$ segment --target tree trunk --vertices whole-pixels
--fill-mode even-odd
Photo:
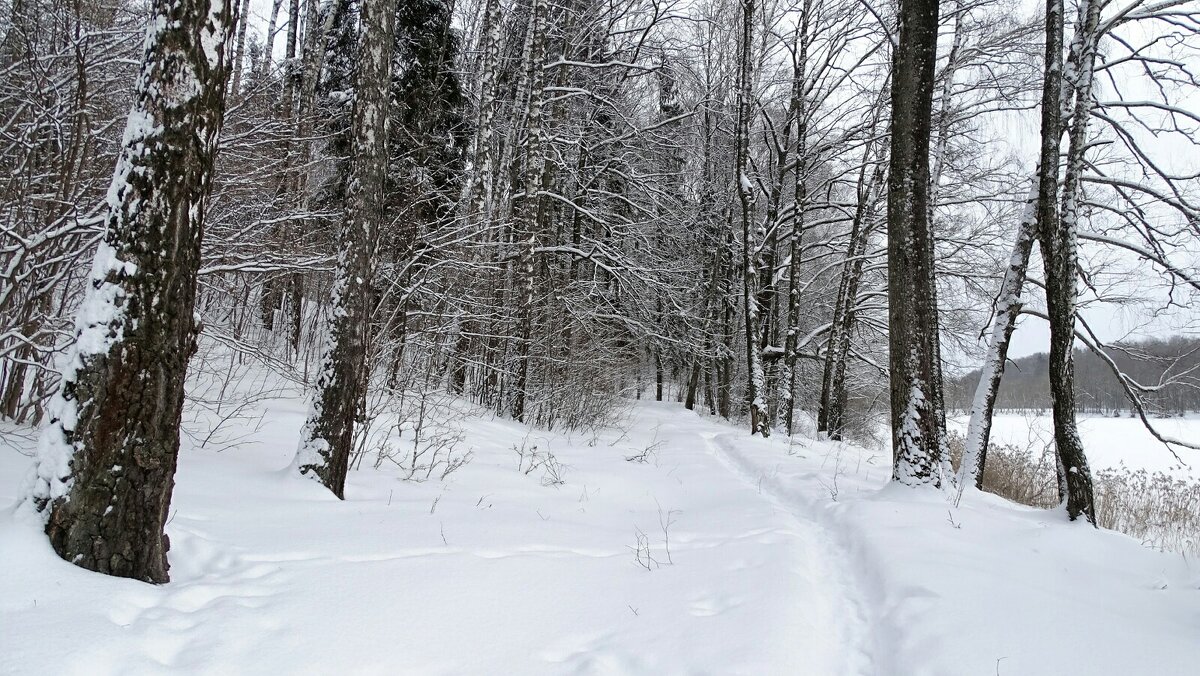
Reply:
[[[687,410],[694,410],[701,376],[701,360],[695,359],[692,364],[687,384],[684,405]]]
[[[265,74],[273,60],[273,54],[274,42],[278,29],[278,17],[282,6],[283,0],[273,0],[271,11],[264,43],[264,48],[262,56],[262,60],[258,66],[260,74]]]
[[[1076,423],[1073,357],[1077,298],[1076,275],[1077,265],[1078,202],[1081,195],[1080,177],[1082,172],[1092,100],[1092,82],[1100,4],[1094,0],[1086,0],[1080,4],[1076,31],[1080,37],[1073,41],[1076,49],[1072,54],[1073,67],[1068,77],[1074,86],[1075,107],[1069,131],[1069,145],[1062,191],[1062,209],[1060,218],[1054,209],[1056,185],[1045,175],[1041,176],[1039,222],[1045,274],[1047,306],[1051,333],[1049,375],[1059,469],[1059,490],[1071,521],[1083,516],[1088,522],[1096,523],[1092,479]],[[1047,7],[1047,81],[1061,78],[1062,0],[1049,0]],[[1059,92],[1043,91],[1043,107],[1056,113],[1059,108],[1050,102],[1059,100]],[[1057,50],[1052,63],[1050,53],[1052,28],[1057,32]],[[1043,112],[1043,135],[1049,125]],[[1056,142],[1059,137],[1055,133],[1051,138]]]
[[[105,238],[98,249],[59,392],[52,403],[50,422],[39,445],[37,479],[26,502],[43,515],[51,545],[62,558],[89,570],[156,583],[168,582],[168,539],[164,532],[179,447],[179,428],[188,360],[195,350],[198,327],[193,314],[205,208],[208,199],[230,65],[226,47],[233,27],[232,3],[207,0],[157,0],[151,4],[150,29],[121,152],[110,188]]]
[[[864,259],[870,235],[874,224],[870,222],[875,204],[876,185],[882,181],[882,164],[877,164],[868,179],[872,150],[869,144],[865,150],[857,188],[857,203],[851,226],[851,231],[827,346],[818,411],[818,431],[826,432],[831,440],[843,439],[844,418],[847,399],[845,388],[845,377],[855,319],[858,291],[863,273]],[[872,133],[876,127],[872,124]]]
[[[1020,297],[1024,283],[1033,242],[1037,233],[1036,207],[1039,182],[1035,181],[1023,215],[995,307],[987,353],[973,399],[960,475],[960,486],[972,485],[981,488],[993,414],[1012,333],[1023,303]],[[1057,170],[1057,148],[1054,148],[1054,166]]]
[[[518,221],[521,228],[516,269],[520,291],[518,310],[519,333],[516,360],[517,375],[513,390],[512,417],[519,422],[525,422],[529,378],[533,324],[533,306],[535,283],[533,252],[538,243],[541,203],[539,192],[543,184],[545,163],[544,152],[543,106],[545,77],[544,66],[546,46],[546,24],[549,7],[549,0],[535,0],[531,13],[526,49],[528,93],[526,112],[526,127],[524,192],[518,213]]]
[[[234,55],[232,65],[232,79],[231,92],[236,95],[240,92],[240,86],[243,69],[245,40],[249,11],[250,0],[240,0],[236,17],[237,23],[237,29]]]
[[[343,498],[348,462],[353,443],[354,424],[363,403],[369,371],[366,360],[369,343],[372,283],[387,167],[388,108],[391,79],[396,0],[364,0],[361,10],[363,38],[355,84],[356,95],[353,112],[351,173],[346,212],[338,243],[339,254],[334,279],[329,333],[311,407],[294,463],[301,475],[313,475],[339,498]]]
[[[945,425],[942,390],[933,243],[930,224],[929,173],[930,133],[939,8],[938,0],[901,0],[899,40],[895,51],[892,82],[892,115],[891,148],[888,194],[889,348],[892,440],[894,457],[893,480],[910,486],[927,485],[941,487],[950,471],[945,445]]]
[[[801,21],[798,30],[796,58],[793,75],[792,105],[796,127],[796,163],[793,176],[793,209],[789,242],[788,293],[784,320],[785,324],[783,355],[778,381],[776,417],[782,412],[788,436],[794,434],[794,394],[797,386],[796,359],[800,296],[799,275],[808,201],[808,153],[807,144],[809,116],[807,101],[807,66],[809,41],[810,1],[804,0],[801,9]]]
[[[759,344],[760,336],[756,287],[758,267],[755,263],[756,235],[753,223],[754,188],[748,175],[749,159],[749,131],[752,115],[753,76],[752,47],[755,12],[754,0],[742,0],[742,18],[738,77],[735,180],[741,207],[742,235],[743,308],[745,331],[745,342],[748,372],[747,395],[750,417],[751,433],[767,437],[770,433],[769,417],[765,400],[765,380]]]
[[[1072,79],[1061,78],[1062,18],[1060,5],[1046,16],[1046,54],[1043,85],[1043,100],[1042,139],[1036,177],[1030,192],[1009,263],[998,297],[990,335],[988,351],[974,396],[960,476],[965,484],[969,482],[981,489],[986,460],[994,408],[1003,374],[1010,338],[1022,306],[1020,296],[1027,271],[1028,261],[1034,238],[1041,238],[1042,230],[1038,221],[1049,199],[1048,214],[1053,212],[1056,192],[1061,138],[1064,129],[1061,121],[1070,111],[1069,103],[1076,84]],[[1070,50],[1073,63],[1080,57],[1086,33],[1082,30],[1076,30]]]

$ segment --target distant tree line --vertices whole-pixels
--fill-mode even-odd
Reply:
[[[1156,339],[1114,344],[1105,351],[1123,373],[1141,383],[1155,384],[1156,388],[1142,397],[1149,411],[1159,415],[1177,415],[1200,409],[1200,339],[1178,336],[1163,340]],[[1113,371],[1100,356],[1087,348],[1075,348],[1076,411],[1083,413],[1114,415],[1129,411],[1131,402]],[[1048,410],[1051,405],[1048,370],[1048,353],[1038,353],[1010,361],[1000,388],[996,406],[997,411],[1024,412]],[[950,408],[969,411],[979,369],[960,377],[948,379],[946,397]]]

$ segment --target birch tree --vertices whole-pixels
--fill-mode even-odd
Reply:
[[[1071,521],[1081,517],[1095,524],[1095,509],[1091,475],[1075,418],[1074,366],[1073,362],[1076,320],[1080,184],[1093,96],[1091,84],[1094,72],[1100,4],[1097,0],[1081,0],[1076,26],[1078,39],[1073,40],[1069,72],[1063,73],[1061,63],[1063,9],[1061,0],[1050,0],[1047,6],[1047,82],[1043,99],[1043,146],[1054,143],[1054,172],[1044,163],[1039,185],[1038,225],[1045,275],[1046,298],[1051,334],[1049,367],[1056,453],[1058,458],[1059,492]],[[1062,94],[1061,78],[1072,82],[1074,105],[1068,130],[1069,145],[1063,182],[1061,215],[1057,209],[1057,147],[1062,113],[1058,103]],[[1051,154],[1048,147],[1042,153]]]
[[[207,0],[155,0],[121,151],[108,195],[105,234],[94,259],[87,293],[77,317],[74,343],[67,352],[60,388],[53,401],[24,505],[42,517],[51,545],[63,559],[90,570],[155,583],[168,582],[168,540],[165,530],[179,445],[179,426],[188,361],[196,348],[197,326],[193,312],[205,210],[213,179],[212,171],[230,66],[226,46],[233,29],[232,3]]]
[[[754,220],[755,192],[749,176],[749,148],[753,101],[753,54],[754,28],[756,21],[754,0],[741,0],[742,9],[737,99],[735,175],[737,192],[741,208],[743,294],[743,306],[747,363],[747,399],[749,408],[751,433],[770,436],[770,421],[766,400],[767,393],[761,354],[758,297],[758,235]]]
[[[301,442],[293,464],[299,473],[318,480],[342,500],[353,441],[355,423],[363,405],[369,366],[365,361],[371,336],[369,316],[372,308],[372,289],[387,167],[388,107],[392,67],[392,52],[397,0],[365,0],[361,12],[363,37],[355,83],[355,99],[353,112],[351,173],[346,211],[339,234],[337,267],[335,273],[327,340],[309,414],[301,434]]]

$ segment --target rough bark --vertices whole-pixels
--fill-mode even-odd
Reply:
[[[901,0],[899,40],[895,50],[892,83],[892,128],[888,196],[889,348],[892,441],[894,458],[893,479],[904,484],[942,486],[949,473],[942,391],[937,305],[933,263],[933,240],[929,215],[930,172],[929,167],[930,133],[939,10],[938,0]]]
[[[511,413],[515,420],[524,421],[526,413],[533,327],[533,306],[535,286],[535,274],[533,252],[538,242],[540,221],[540,189],[543,184],[545,166],[544,149],[543,108],[545,80],[546,24],[549,7],[549,0],[535,0],[531,13],[525,53],[528,93],[525,117],[526,131],[523,196],[518,209],[518,254],[516,264],[517,283],[519,284],[518,313],[519,334],[516,347],[516,378],[513,385]]]
[[[168,582],[168,537],[164,534],[179,446],[179,427],[188,359],[195,350],[198,327],[193,313],[203,225],[230,67],[226,46],[233,28],[232,3],[207,0],[157,0],[151,4],[150,28],[121,152],[108,195],[107,231],[99,248],[58,393],[51,405],[50,421],[41,439],[37,467],[26,503],[43,516],[51,545],[63,559],[94,571],[156,583]]]
[[[751,433],[769,437],[770,431],[769,417],[765,400],[765,381],[760,348],[759,311],[756,292],[758,266],[756,262],[757,238],[753,222],[754,190],[748,174],[749,158],[749,130],[752,113],[753,73],[752,52],[753,30],[755,19],[755,0],[742,0],[742,21],[741,26],[737,104],[735,181],[741,206],[743,295],[743,306],[748,379],[747,386],[747,400],[750,416]]]
[[[311,475],[331,490],[339,499],[343,498],[348,462],[353,443],[354,426],[364,399],[369,371],[366,360],[370,336],[371,285],[376,261],[375,251],[379,233],[387,164],[388,112],[396,0],[366,0],[361,7],[363,38],[356,78],[352,128],[353,150],[346,212],[340,233],[327,340],[314,396],[294,464],[301,475]]]
[[[1073,360],[1076,313],[1078,256],[1077,252],[1078,206],[1081,195],[1080,181],[1087,141],[1087,130],[1092,104],[1092,80],[1096,46],[1095,36],[1101,4],[1095,0],[1086,0],[1080,4],[1076,31],[1082,38],[1075,41],[1070,72],[1062,76],[1071,80],[1074,87],[1075,105],[1069,128],[1069,145],[1062,189],[1062,215],[1054,213],[1055,186],[1043,174],[1039,195],[1039,222],[1045,274],[1047,306],[1051,335],[1049,374],[1057,456],[1059,461],[1059,491],[1071,521],[1081,517],[1094,524],[1095,512],[1092,479],[1075,418],[1074,365]],[[1062,0],[1049,0],[1047,8],[1047,57],[1049,63],[1051,22],[1058,32],[1056,59],[1061,63]],[[1049,92],[1043,93],[1043,108],[1057,112],[1058,91],[1052,99]],[[1047,65],[1047,80],[1056,79],[1051,71]],[[1057,144],[1058,134],[1051,136]],[[1043,134],[1048,130],[1044,121]]]
[[[1061,119],[1069,114],[1076,78],[1063,78],[1061,64],[1062,34],[1061,5],[1056,12],[1047,12],[1046,25],[1047,36],[1043,78],[1043,101],[1042,138],[1036,175],[1019,225],[1017,237],[997,300],[990,333],[988,350],[974,396],[960,475],[962,482],[960,490],[968,484],[982,489],[982,479],[986,463],[993,413],[1005,366],[1010,338],[1023,305],[1020,298],[1033,242],[1041,237],[1042,231],[1038,221],[1046,200],[1050,200],[1049,211],[1053,211],[1059,165],[1059,148],[1064,130]],[[1076,30],[1070,49],[1072,68],[1081,55],[1084,40],[1088,37],[1083,30]],[[1052,134],[1053,141],[1049,141],[1045,134]],[[1053,178],[1043,181],[1045,175]],[[1046,118],[1047,110],[1053,114]]]

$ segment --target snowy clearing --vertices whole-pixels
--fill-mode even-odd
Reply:
[[[1133,470],[1144,469],[1149,472],[1159,472],[1181,478],[1191,477],[1200,479],[1200,452],[1181,450],[1179,456],[1187,464],[1181,464],[1161,443],[1157,441],[1138,419],[1125,417],[1084,416],[1079,416],[1079,429],[1086,447],[1090,464],[1094,470],[1123,467]],[[997,414],[993,417],[990,443],[1000,445],[1009,445],[1039,454],[1053,439],[1053,422],[1049,413],[1040,415]],[[1169,437],[1187,440],[1200,439],[1200,417],[1189,416],[1185,418],[1164,418],[1151,420],[1158,430]],[[947,418],[948,428],[965,433],[968,417],[959,415]]]
[[[388,469],[352,471],[344,504],[315,482],[287,475],[305,407],[297,398],[271,399],[259,431],[228,451],[183,448],[170,521],[172,582],[160,587],[90,573],[58,560],[37,528],[8,511],[0,522],[0,543],[9,567],[0,585],[0,672],[7,674],[275,673],[890,674],[1190,674],[1200,658],[1200,565],[1143,548],[1124,536],[1067,523],[1062,515],[1018,507],[987,495],[969,494],[959,509],[937,495],[884,485],[890,471],[885,456],[850,445],[796,440],[750,440],[743,431],[696,416],[674,404],[638,404],[630,412],[626,428],[570,438],[487,417],[460,420],[475,459],[443,482],[404,482]],[[8,427],[0,460],[2,500],[13,502],[29,462],[29,430]],[[520,447],[555,454],[564,484],[550,485],[544,469],[518,471]]]

